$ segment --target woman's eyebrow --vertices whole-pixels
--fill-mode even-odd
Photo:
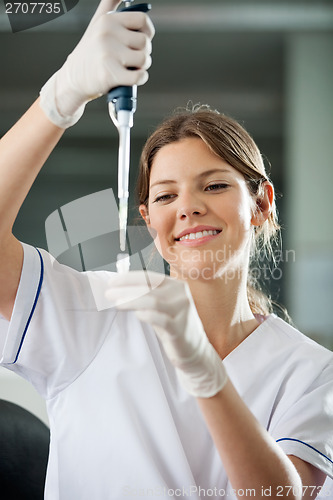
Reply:
[[[213,174],[230,173],[231,173],[229,169],[226,169],[216,168],[214,169],[206,170],[201,173],[196,177],[201,178],[203,178]],[[161,179],[150,185],[150,189],[151,188],[157,185],[168,184],[175,183],[178,181],[171,179]]]
[[[176,180],[168,179],[161,179],[163,180],[159,180],[154,183],[150,185],[150,189],[151,188],[157,185],[163,184],[176,183]]]
[[[232,172],[228,169],[224,168],[215,168],[213,169],[212,169],[204,171],[200,174],[197,176],[200,178],[206,177],[213,174],[227,173],[231,173]]]

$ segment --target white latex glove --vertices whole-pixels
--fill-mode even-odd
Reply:
[[[102,0],[81,40],[69,56],[64,64],[48,81],[41,90],[41,107],[52,122],[62,128],[67,128],[77,122],[83,113],[86,103],[95,98],[99,97],[118,85],[143,85],[148,79],[147,69],[151,66],[151,40],[154,35],[154,28],[148,16],[142,12],[113,12],[121,2],[118,0]],[[137,68],[132,71],[128,68]]]
[[[120,310],[134,310],[139,319],[152,325],[169,359],[175,367],[181,382],[187,391],[194,396],[204,398],[212,397],[222,389],[227,380],[227,375],[221,359],[209,341],[204,330],[193,301],[188,285],[184,282],[167,277],[157,273],[138,271],[114,275],[109,283],[110,287],[106,293],[106,297]],[[147,284],[147,274],[150,284],[150,288]]]

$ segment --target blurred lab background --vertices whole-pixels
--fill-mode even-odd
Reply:
[[[138,89],[138,108],[134,118],[131,148],[131,197],[130,222],[135,225],[138,215],[133,188],[135,183],[140,152],[145,140],[159,122],[176,108],[198,103],[207,104],[239,120],[254,138],[260,148],[277,192],[277,201],[282,229],[283,249],[276,249],[277,267],[266,271],[264,285],[278,302],[287,308],[297,328],[329,349],[333,349],[333,99],[333,2],[314,0],[151,0],[152,7],[151,16],[157,29],[153,45],[153,63],[148,84]],[[106,100],[102,98],[89,104],[81,121],[67,132],[45,166],[24,204],[14,228],[16,236],[27,243],[46,248],[45,222],[50,215],[68,203],[109,188],[117,189],[117,162],[118,134],[108,115]],[[42,85],[62,64],[81,37],[98,2],[90,0],[80,0],[72,10],[55,20],[35,28],[13,33],[5,12],[4,3],[0,3],[0,134],[4,134],[36,98]],[[1,370],[0,375],[0,398],[15,400],[47,421],[42,402],[29,386]]]

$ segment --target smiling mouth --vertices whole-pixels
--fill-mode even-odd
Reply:
[[[214,236],[222,232],[220,231],[222,230],[202,230],[204,231],[192,232],[194,233],[189,233],[179,238],[175,238],[175,241],[194,240],[202,238],[208,236]]]

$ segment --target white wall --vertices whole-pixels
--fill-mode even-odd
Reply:
[[[286,86],[286,171],[285,198],[287,202],[287,248],[295,250],[295,262],[288,266],[287,294],[290,313],[297,326],[306,334],[312,336],[329,347],[333,347],[333,316],[332,312],[333,294],[333,200],[332,192],[333,180],[333,36],[330,32],[326,34],[303,33],[289,36],[287,48]]]

